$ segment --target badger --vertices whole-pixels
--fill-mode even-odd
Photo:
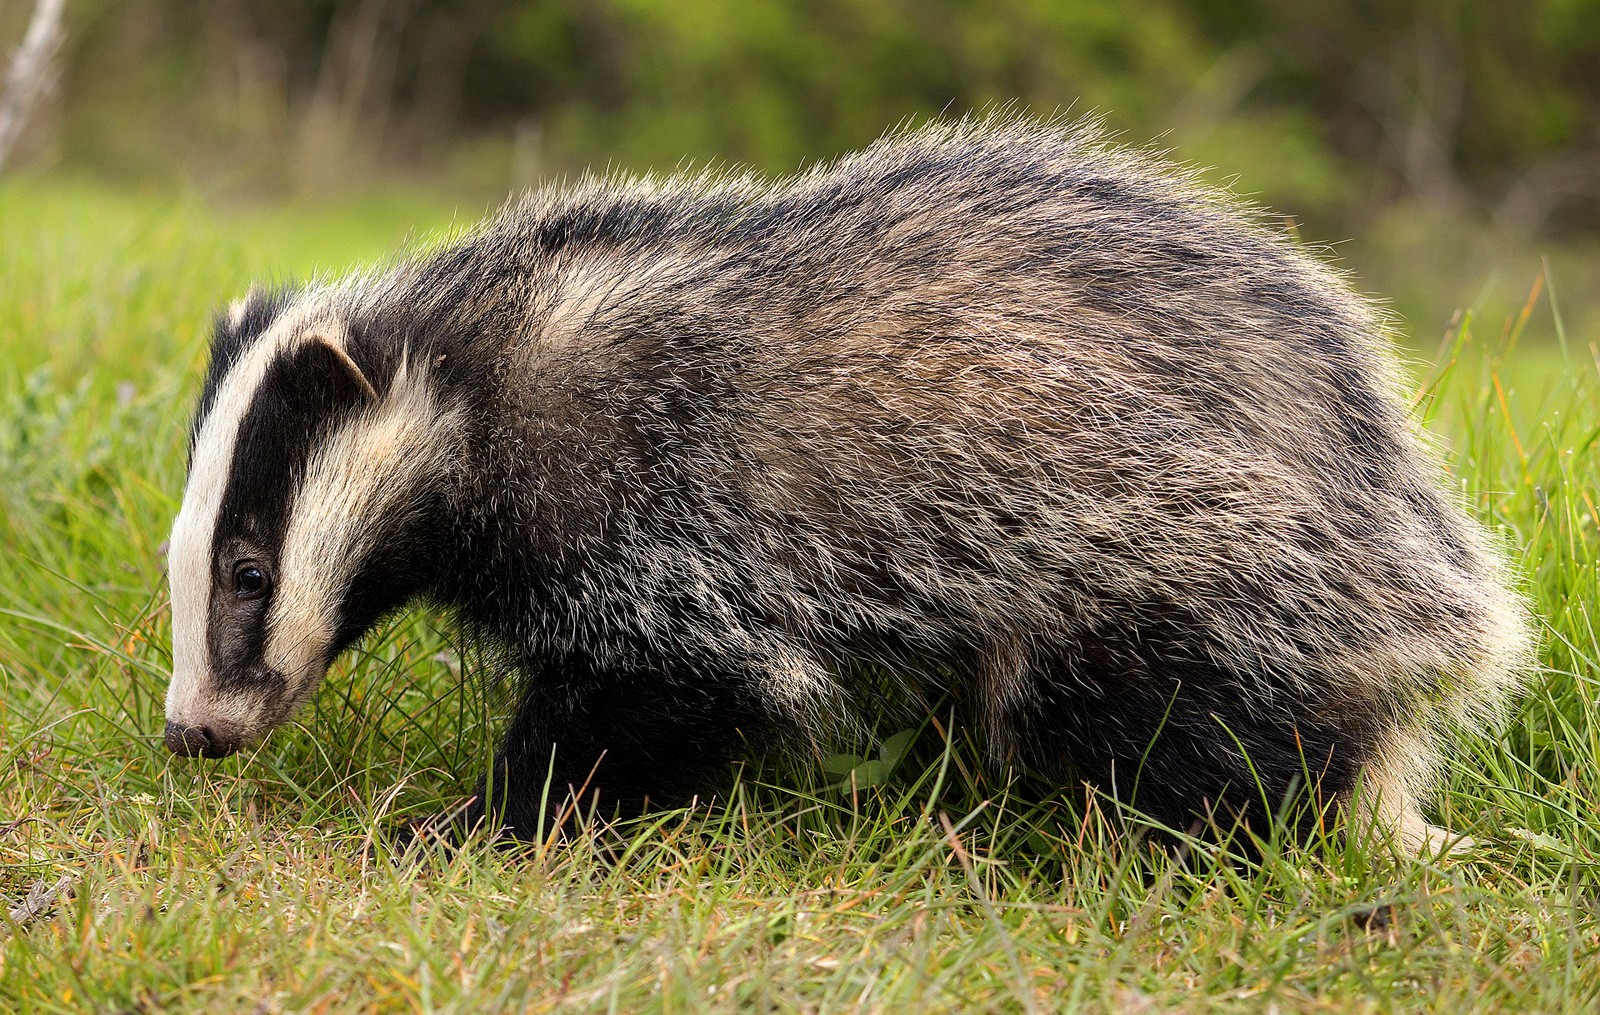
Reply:
[[[192,431],[187,485],[169,542],[173,651],[164,743],[177,755],[222,757],[258,740],[312,696],[333,660],[384,617],[416,599],[434,604],[509,660],[516,704],[485,781],[455,822],[520,837],[541,836],[546,789],[580,794],[615,816],[688,799],[755,744],[835,730],[867,695],[953,693],[996,767],[1089,783],[1161,827],[1269,826],[1285,801],[1314,798],[1297,829],[1362,799],[1369,818],[1414,850],[1444,834],[1421,815],[1445,742],[1502,716],[1526,663],[1530,626],[1499,550],[1449,493],[1438,454],[1411,419],[1384,315],[1257,212],[1153,152],[1117,145],[1097,125],[1001,114],[896,131],[864,150],[780,180],[729,170],[644,178],[592,177],[515,199],[484,225],[353,277],[254,290],[218,320]]]

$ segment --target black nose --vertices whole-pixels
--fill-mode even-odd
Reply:
[[[220,758],[232,753],[237,747],[221,739],[207,726],[183,726],[168,720],[165,729],[165,743],[171,752],[183,756],[191,757],[200,756],[211,758]]]

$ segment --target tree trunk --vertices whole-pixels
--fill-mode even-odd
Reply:
[[[65,0],[38,0],[23,40],[13,59],[7,79],[4,95],[0,99],[0,171],[3,171],[26,122],[38,100],[53,83],[52,61],[59,47],[61,36],[61,19]]]

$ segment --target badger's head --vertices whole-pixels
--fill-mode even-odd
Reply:
[[[208,374],[193,429],[187,489],[170,538],[169,569],[173,615],[173,672],[166,701],[166,745],[177,754],[223,757],[267,733],[314,692],[333,659],[385,614],[423,589],[428,577],[431,524],[452,458],[454,416],[439,406],[424,365],[409,361],[406,352],[353,329],[349,315],[328,295],[301,293],[253,294],[218,321]]]

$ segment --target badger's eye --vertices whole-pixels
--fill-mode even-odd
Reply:
[[[268,591],[270,584],[267,574],[259,565],[251,561],[244,561],[235,567],[233,577],[235,595],[239,598],[248,600],[260,598]]]

